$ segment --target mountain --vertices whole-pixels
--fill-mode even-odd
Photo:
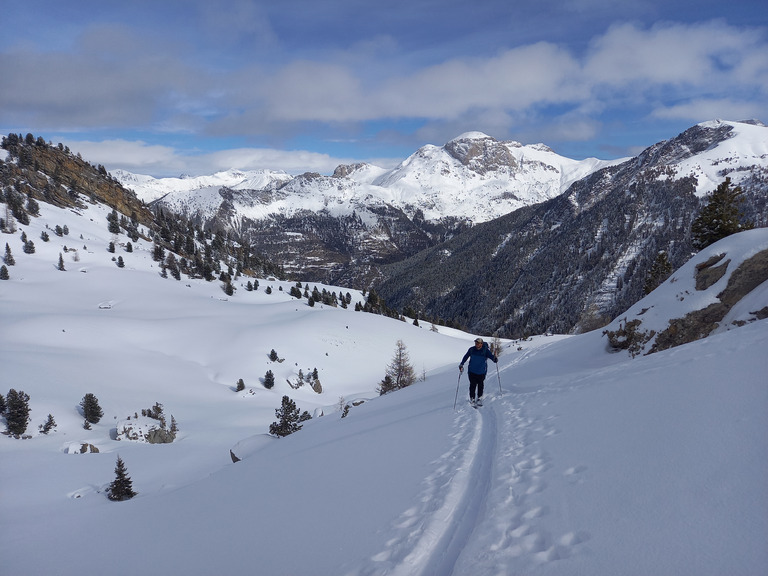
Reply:
[[[524,146],[514,141],[503,142],[478,132],[464,134],[441,147],[426,145],[390,171],[366,164],[339,166],[331,177],[312,173],[291,177],[283,173],[232,170],[205,177],[156,179],[118,171],[114,177],[145,201],[184,216],[205,227],[235,233],[271,259],[281,259],[287,271],[308,278],[366,286],[378,277],[378,265],[403,259],[455,235],[475,223],[487,221],[521,207],[557,196],[575,181],[600,168],[615,163],[592,159],[577,161],[562,157],[543,145]]]
[[[0,435],[0,554],[7,574],[75,576],[85,569],[122,575],[296,574],[403,575],[589,574],[595,576],[663,574],[759,574],[768,563],[765,487],[768,447],[765,375],[768,321],[752,314],[768,306],[765,283],[740,295],[714,334],[652,355],[613,352],[601,330],[575,336],[538,336],[518,341],[502,340],[498,365],[491,364],[482,409],[467,406],[467,379],[455,369],[475,335],[322,305],[311,307],[287,294],[292,284],[261,277],[259,289],[247,292],[240,277],[234,297],[225,296],[217,283],[197,278],[161,278],[152,240],[141,236],[128,253],[126,234],[109,232],[111,207],[92,200],[74,209],[40,200],[39,213],[2,237],[16,258],[8,280],[0,280],[2,395],[11,388],[29,394],[30,420],[24,439]],[[641,318],[641,330],[660,330],[717,301],[753,256],[768,250],[767,229],[733,235],[703,251],[608,328]],[[422,382],[379,398],[375,390],[401,339]],[[179,425],[172,443],[154,444],[122,433],[130,423],[147,426],[144,410],[159,404]],[[266,434],[284,395],[315,416],[298,432],[280,440]],[[105,497],[119,456],[138,496],[119,503]],[[79,403],[91,392],[105,412],[101,420],[85,430]],[[323,391],[294,387],[299,369],[317,368]],[[47,435],[38,430],[50,413],[57,424]],[[22,232],[37,245],[33,254],[23,252]],[[261,383],[268,369],[276,376],[273,390]],[[49,233],[58,226],[70,231],[64,237]]]
[[[647,274],[660,250],[665,251],[674,269],[684,264],[695,251],[690,240],[690,225],[698,211],[703,195],[728,176],[745,190],[742,212],[759,227],[768,224],[768,128],[757,123],[711,122],[697,125],[670,140],[652,146],[629,161],[597,171],[571,185],[564,194],[476,226],[443,243],[381,270],[382,279],[376,286],[379,295],[395,308],[407,307],[431,317],[449,318],[470,329],[512,338],[551,331],[561,333],[587,331],[604,325],[642,298]]]

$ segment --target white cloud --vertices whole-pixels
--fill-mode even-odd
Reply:
[[[143,141],[132,141],[116,139],[100,141],[63,141],[74,153],[78,152],[91,163],[104,165],[109,171],[120,169],[135,173],[151,175],[156,177],[177,176],[181,174],[198,175],[210,174],[232,168],[244,170],[266,169],[296,174],[307,172],[330,173],[339,165],[360,161],[347,158],[336,158],[329,155],[301,150],[289,151],[266,148],[240,148],[208,152],[186,153],[169,146],[151,145]],[[387,167],[397,163],[391,159],[370,160],[375,165]]]
[[[764,107],[757,103],[732,100],[728,99],[709,99],[703,98],[676,105],[658,107],[650,115],[655,118],[666,119],[680,119],[698,122],[704,119],[743,120],[762,117],[766,111]]]
[[[768,46],[764,29],[736,27],[716,21],[696,24],[669,23],[647,28],[632,24],[617,24],[592,40],[584,54],[555,42],[542,42],[505,49],[483,57],[453,58],[415,70],[393,38],[382,36],[344,51],[325,52],[322,61],[295,60],[284,65],[254,56],[248,63],[219,68],[193,57],[169,38],[147,37],[127,27],[98,25],[86,28],[69,53],[46,53],[27,48],[0,54],[0,77],[14,90],[0,90],[0,123],[24,131],[59,133],[101,130],[108,134],[124,128],[147,133],[176,132],[220,136],[267,135],[277,143],[311,125],[314,131],[326,130],[326,137],[351,133],[363,123],[387,123],[393,120],[423,122],[440,131],[453,126],[495,133],[529,125],[531,117],[555,128],[560,118],[576,117],[581,124],[569,130],[564,126],[556,130],[570,138],[595,136],[594,126],[605,124],[604,115],[644,118],[653,110],[652,118],[689,118],[695,121],[711,119],[715,111],[726,109],[717,116],[761,116],[768,105]],[[277,42],[264,15],[247,4],[238,4],[239,9],[218,19],[209,30],[222,32],[237,19],[233,34],[239,37],[263,28],[266,43]],[[311,167],[336,162],[288,152],[284,164]],[[168,160],[184,165],[189,156],[172,150]],[[141,165],[152,165],[149,159],[139,158]]]
[[[667,88],[678,89],[691,93],[714,90],[724,93],[735,88],[758,85],[766,90],[766,67],[768,60],[765,41],[760,33],[730,26],[722,22],[711,22],[703,24],[673,24],[659,25],[650,29],[642,29],[630,24],[615,25],[603,35],[593,40],[590,51],[584,63],[584,78],[594,87],[609,87],[619,90],[639,90],[645,93]],[[762,67],[762,77],[754,73]]]

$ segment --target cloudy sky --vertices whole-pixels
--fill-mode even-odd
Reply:
[[[0,131],[35,135],[66,144],[92,162],[157,176],[209,173],[230,168],[330,172],[340,163],[367,161],[390,167],[426,144],[440,145],[463,132],[478,130],[500,139],[547,144],[564,156],[614,158],[629,155],[704,120],[758,118],[768,124],[768,11],[763,0],[632,0],[378,0],[180,0],[112,2],[101,0],[4,2],[0,19]]]

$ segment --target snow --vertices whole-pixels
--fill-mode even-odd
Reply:
[[[693,176],[697,178],[696,195],[702,197],[713,192],[726,176],[730,177],[734,185],[740,184],[743,179],[751,176],[755,166],[764,166],[768,155],[768,128],[760,124],[716,120],[698,124],[703,127],[714,129],[724,125],[732,126],[733,130],[730,137],[708,150],[675,164],[677,172],[676,177]]]
[[[475,335],[356,312],[317,305],[314,309],[288,295],[291,283],[260,279],[259,290],[226,297],[217,282],[160,279],[148,242],[135,242],[133,254],[120,251],[127,266],[119,270],[108,252],[107,209],[94,205],[79,213],[41,204],[41,217],[4,238],[17,260],[0,286],[0,366],[5,387],[28,392],[32,409],[28,440],[0,436],[0,554],[5,574],[78,576],[86,565],[115,574],[433,575],[601,575],[694,574],[701,576],[762,574],[768,564],[768,380],[768,320],[756,321],[665,352],[633,358],[608,351],[600,331],[577,336],[539,336],[523,341],[505,341],[498,365],[490,364],[483,408],[467,406],[467,380],[456,368]],[[158,402],[178,421],[179,434],[172,444],[157,445],[114,439],[116,423]],[[422,381],[381,398],[374,391],[401,338]],[[303,430],[280,440],[266,435],[283,395],[291,396],[301,410],[324,414],[305,423]],[[119,453],[139,495],[127,502],[110,502],[105,495]],[[764,230],[727,238],[711,250],[745,257],[766,242]],[[677,281],[650,295],[644,304],[675,318],[683,314],[664,291],[687,281],[681,269]],[[88,391],[95,394],[106,415],[86,431],[77,405]],[[285,379],[317,367],[324,393],[290,389]],[[40,240],[45,225],[68,225],[70,236]],[[765,284],[751,293],[747,309],[768,305]],[[364,401],[343,418],[338,409],[339,398]],[[51,412],[58,427],[46,437],[36,431]],[[276,374],[276,388],[267,391],[259,382],[268,369]],[[35,255],[22,253],[21,230],[35,243]],[[83,442],[95,445],[100,453],[78,454]],[[56,270],[59,252],[64,254],[66,272]],[[234,392],[239,377],[247,384],[244,392]],[[273,347],[284,362],[268,360]],[[230,449],[242,460],[233,464]]]
[[[564,192],[572,183],[602,168],[619,163],[625,160],[604,161],[592,158],[579,161],[560,156],[542,144],[524,146],[514,141],[500,142],[481,132],[467,132],[448,143],[466,140],[490,140],[509,151],[518,166],[503,166],[484,172],[465,166],[450,154],[444,146],[425,145],[391,170],[367,164],[354,168],[343,178],[324,176],[308,180],[301,176],[293,177],[283,172],[265,170],[243,171],[233,169],[207,176],[158,179],[117,170],[115,177],[145,202],[161,199],[177,212],[215,214],[222,200],[218,192],[224,186],[239,191],[264,190],[280,186],[280,194],[249,203],[237,198],[234,203],[240,216],[259,219],[278,214],[289,217],[304,210],[316,211],[328,208],[333,216],[357,214],[362,217],[372,208],[392,205],[411,215],[420,209],[427,220],[437,221],[446,217],[468,219],[474,223],[484,222],[531,204],[545,201]]]

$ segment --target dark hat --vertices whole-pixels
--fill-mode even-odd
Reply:
[[[479,337],[475,339],[475,343],[483,343],[483,339]]]

